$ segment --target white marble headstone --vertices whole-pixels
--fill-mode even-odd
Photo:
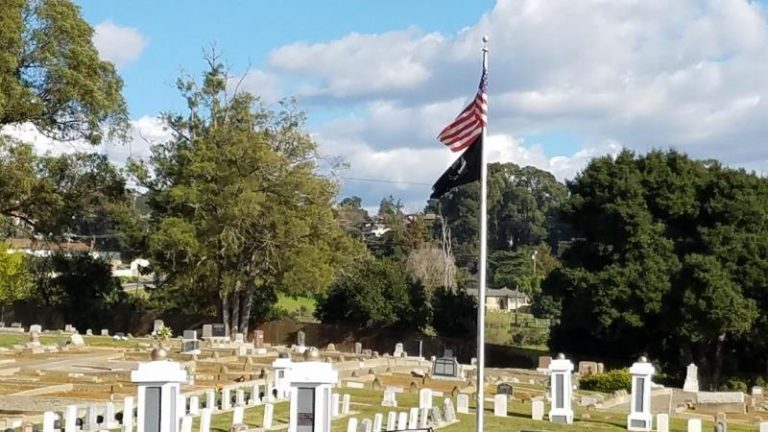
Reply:
[[[543,400],[533,400],[531,404],[532,416],[532,420],[543,420],[545,408],[545,404]]]
[[[274,405],[271,403],[266,403],[264,409],[264,411],[262,427],[265,429],[271,429],[273,420],[274,409]]]
[[[459,394],[457,397],[457,412],[463,414],[468,414],[469,412],[469,396],[466,394]]]
[[[669,432],[669,415],[665,413],[659,413],[656,417],[656,431],[659,432]]]
[[[507,395],[503,394],[497,394],[494,398],[494,416],[501,417],[507,417],[507,406],[508,404]]]
[[[416,429],[418,424],[418,421],[419,409],[414,407],[410,408],[408,416],[408,429]]]
[[[348,420],[347,428],[347,432],[357,432],[357,428],[358,422],[357,418],[351,416]]]
[[[425,408],[432,409],[432,403],[433,393],[431,389],[427,388],[424,388],[419,391],[419,408]]]
[[[395,430],[396,427],[397,413],[393,411],[389,411],[387,417],[386,430],[389,431]]]
[[[687,427],[687,431],[690,432],[702,432],[702,423],[701,419],[697,418],[693,418],[688,420]]]

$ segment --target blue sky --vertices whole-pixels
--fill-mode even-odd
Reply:
[[[141,0],[78,0],[86,19],[95,27],[94,42],[103,58],[114,61],[125,81],[125,94],[134,124],[133,139],[127,146],[104,145],[103,151],[118,162],[129,156],[147,156],[149,144],[168,138],[156,116],[164,110],[184,110],[173,84],[182,71],[198,76],[203,67],[202,50],[214,43],[234,76],[269,105],[286,96],[294,96],[309,115],[308,129],[323,155],[340,157],[351,166],[341,174],[342,196],[356,194],[371,208],[386,194],[401,198],[412,211],[423,208],[432,183],[455,157],[433,138],[474,94],[480,74],[480,36],[490,36],[489,99],[489,159],[545,168],[561,180],[572,178],[591,158],[627,148],[642,152],[652,148],[675,148],[700,158],[711,158],[759,172],[768,169],[768,106],[768,22],[764,3],[745,0],[615,0],[573,0],[309,1],[201,1],[169,2]],[[40,141],[43,150],[54,145]],[[362,182],[360,178],[383,181]]]

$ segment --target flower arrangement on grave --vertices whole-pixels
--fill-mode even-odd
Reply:
[[[164,342],[169,340],[173,335],[172,329],[170,327],[164,326],[159,329],[154,333],[153,337],[157,340],[161,342]]]

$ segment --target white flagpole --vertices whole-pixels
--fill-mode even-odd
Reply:
[[[487,243],[487,193],[486,132],[487,126],[482,128],[481,169],[480,229],[479,283],[477,313],[477,371],[476,432],[484,431],[484,378],[485,354],[484,350],[485,340],[485,309],[486,287]],[[483,71],[487,70],[488,36],[483,36]]]

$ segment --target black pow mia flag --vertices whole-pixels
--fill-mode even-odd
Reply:
[[[441,176],[432,187],[431,199],[438,199],[456,187],[475,181],[480,180],[481,173],[482,135],[480,135],[464,152]]]

